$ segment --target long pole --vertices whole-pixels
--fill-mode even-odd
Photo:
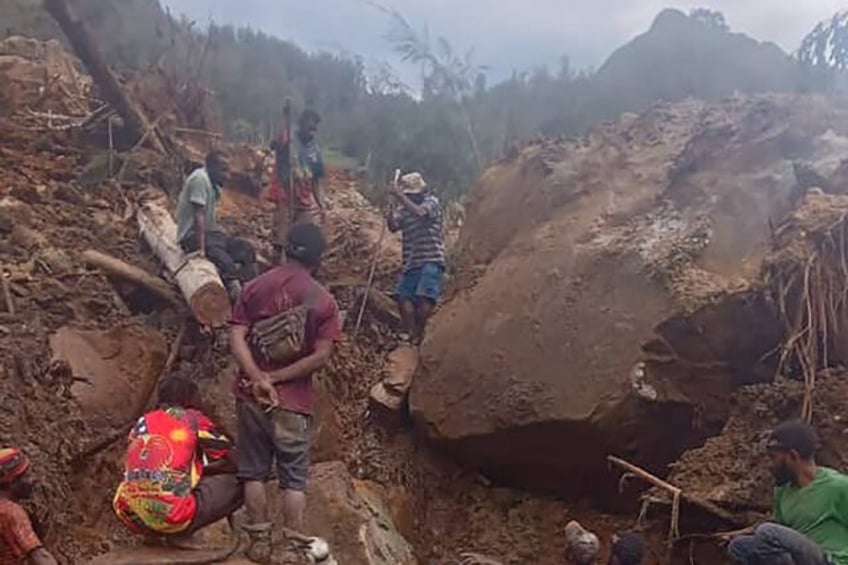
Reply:
[[[284,125],[288,146],[287,156],[288,162],[288,188],[289,196],[288,201],[289,211],[289,230],[294,224],[295,212],[294,214],[295,206],[294,200],[295,196],[295,191],[293,183],[293,165],[294,167],[292,147],[293,141],[291,123],[291,98],[286,98],[283,111],[284,117]],[[287,234],[281,234],[284,238]]]
[[[384,217],[382,224],[380,233],[374,255],[372,259],[364,295],[361,302],[353,334],[353,339],[355,340],[359,330],[370,293],[376,270],[377,263],[382,249],[382,245],[386,230],[386,220]],[[401,169],[396,169],[394,174],[393,185],[397,185],[400,177]]]

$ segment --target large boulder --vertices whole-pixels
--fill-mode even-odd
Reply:
[[[106,330],[84,330],[68,326],[62,327],[49,338],[55,361],[67,363],[74,379],[70,392],[84,410],[88,421],[98,426],[119,429],[131,422],[144,411],[155,390],[156,385],[166,362],[168,351],[165,340],[159,332],[137,324],[129,324]]]
[[[546,142],[525,147],[517,158],[500,163],[486,173],[474,191],[471,208],[458,245],[459,290],[433,319],[422,352],[422,369],[412,389],[409,406],[421,432],[457,458],[499,480],[538,490],[564,492],[610,488],[612,475],[604,471],[604,455],[615,452],[659,472],[683,450],[718,432],[726,419],[729,395],[738,384],[770,380],[775,375],[784,326],[761,278],[763,260],[771,251],[771,224],[791,209],[796,182],[792,162],[803,160],[826,175],[836,170],[848,147],[848,106],[822,97],[768,96],[710,104],[694,101],[658,106],[641,116],[625,115],[618,122],[602,124],[577,143]]]
[[[382,488],[372,483],[353,480],[342,462],[328,462],[311,467],[309,481],[309,502],[307,512],[307,532],[311,535],[320,536],[329,542],[333,556],[340,564],[355,563],[365,565],[413,565],[418,562],[413,555],[411,546],[400,534],[393,523],[391,511],[384,499]]]

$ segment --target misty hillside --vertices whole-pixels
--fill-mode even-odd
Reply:
[[[800,87],[802,78],[799,65],[775,44],[757,41],[741,33],[733,33],[721,25],[689,16],[677,10],[668,9],[660,13],[649,30],[614,52],[594,77],[597,92],[606,101],[611,112],[640,109],[658,100],[675,100],[687,97],[715,99],[729,95],[734,92],[793,91]]]
[[[388,76],[376,76],[356,55],[306,52],[297,45],[253,30],[174,18],[156,0],[74,0],[94,33],[110,65],[126,75],[158,68],[181,81],[192,81],[210,90],[225,134],[232,139],[264,143],[276,132],[282,100],[290,96],[297,110],[310,105],[325,117],[319,135],[324,146],[367,168],[373,183],[379,184],[397,167],[423,170],[446,199],[462,198],[484,164],[499,158],[513,143],[541,134],[552,136],[577,136],[598,121],[617,117],[622,111],[640,111],[661,100],[672,101],[688,97],[715,99],[740,91],[749,92],[814,90],[808,73],[777,46],[731,32],[720,13],[697,9],[688,15],[674,9],[661,12],[649,30],[615,51],[597,72],[575,71],[566,62],[557,70],[542,66],[530,72],[517,72],[508,80],[488,85],[483,76],[462,77],[474,86],[457,94],[437,71],[422,65],[422,84],[433,86],[418,95],[395,80],[388,64]],[[62,36],[50,18],[44,13],[39,0],[1,0],[0,5],[0,35],[26,34],[43,39]],[[447,46],[448,57],[453,56],[449,42],[432,48],[437,59]]]

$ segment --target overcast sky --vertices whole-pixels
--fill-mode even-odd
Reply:
[[[544,63],[555,66],[563,55],[570,55],[574,68],[598,67],[614,49],[647,29],[658,12],[665,7],[677,7],[685,10],[701,6],[721,10],[734,31],[741,31],[761,40],[773,41],[788,51],[796,50],[802,38],[819,22],[847,6],[843,0],[560,0],[385,0],[383,4],[395,8],[417,28],[429,27],[431,36],[445,36],[459,52],[474,46],[478,63],[489,66],[491,78],[501,78],[510,74],[513,69],[527,70]],[[387,17],[364,0],[162,0],[175,13],[184,13],[201,23],[209,20],[251,26],[297,43],[307,49],[343,50],[361,55],[370,61],[384,61],[399,64],[383,37],[390,27]]]

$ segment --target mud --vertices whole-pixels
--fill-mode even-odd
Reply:
[[[380,300],[369,300],[360,333],[340,343],[329,368],[317,376],[318,408],[314,461],[327,464],[345,479],[328,491],[351,516],[373,501],[371,530],[390,520],[420,563],[450,564],[464,551],[478,551],[511,564],[559,565],[563,560],[565,522],[577,518],[608,542],[611,532],[635,526],[637,491],[618,499],[615,473],[592,462],[613,447],[642,456],[659,470],[695,440],[726,430],[703,449],[687,454],[671,478],[730,507],[759,513],[767,490],[759,479],[747,500],[743,473],[759,462],[755,449],[736,451],[735,427],[757,428],[797,409],[798,384],[744,391],[728,402],[734,386],[766,378],[775,361],[757,354],[775,339],[774,307],[748,286],[769,246],[755,236],[740,252],[722,232],[739,214],[750,214],[753,223],[733,228],[754,235],[768,218],[758,211],[771,190],[791,190],[773,153],[803,156],[828,171],[842,135],[828,132],[843,110],[817,99],[767,100],[708,107],[694,101],[603,126],[576,145],[546,143],[528,147],[517,163],[506,161],[485,175],[458,244],[457,295],[433,326],[443,340],[443,363],[464,390],[433,388],[445,406],[444,422],[463,432],[480,422],[479,432],[455,443],[452,451],[464,468],[436,453],[409,431],[407,419],[387,428],[368,410],[369,391],[384,375],[397,321]],[[112,176],[127,163],[122,183],[111,180],[103,130],[58,129],[48,119],[21,112],[0,119],[0,263],[12,293],[14,316],[0,300],[0,443],[20,445],[31,457],[42,483],[29,507],[42,526],[46,544],[67,564],[137,545],[116,521],[109,506],[120,475],[123,447],[119,442],[81,461],[79,455],[114,431],[142,401],[183,321],[181,314],[143,290],[82,267],[77,255],[92,247],[157,274],[161,269],[139,243],[133,213],[144,190],[175,195],[183,167],[144,149],[114,157]],[[351,328],[375,250],[382,243],[374,286],[389,295],[401,259],[398,238],[383,233],[381,217],[357,190],[357,178],[333,169],[326,183],[332,208],[325,224],[331,247],[320,274],[339,300]],[[229,430],[234,429],[230,386],[234,375],[224,334],[206,335],[190,324],[172,370],[200,382],[210,412]],[[221,206],[223,228],[266,249],[272,208],[259,193],[264,151],[234,146],[237,166],[251,182],[227,186]],[[842,462],[838,402],[845,390],[841,380],[823,378],[817,420],[826,430],[833,462]],[[550,393],[551,384],[587,368],[560,353],[596,349],[590,362],[612,357],[622,361],[562,397]],[[316,527],[354,552],[362,546],[348,531],[335,532],[330,501],[316,509]],[[653,550],[648,563],[665,563],[666,515],[659,511],[646,526]],[[171,109],[165,125],[213,123],[181,106],[151,99],[148,108]],[[707,225],[686,207],[712,201],[702,186],[727,179]],[[499,487],[512,481],[539,490],[570,490],[570,501]],[[201,157],[209,139],[187,134],[180,144],[182,153]],[[544,411],[561,402],[583,423],[551,419]],[[703,546],[695,554],[699,564],[721,563],[718,548]],[[604,251],[591,262],[563,252],[563,246]],[[157,96],[170,85],[138,83],[138,97]],[[44,107],[67,108],[67,95],[49,91]],[[551,467],[550,453],[566,453],[572,465]],[[609,305],[610,310],[589,316],[583,302]],[[680,547],[673,562],[690,563],[689,547]],[[750,178],[748,161],[772,164]],[[500,312],[520,296],[525,312]],[[208,546],[219,547],[227,532],[213,531]],[[603,483],[609,490],[590,494],[583,485]],[[696,466],[705,456],[716,473],[704,473]],[[604,514],[597,505],[615,501],[616,514]],[[581,276],[568,278],[569,268],[583,260]],[[728,145],[715,161],[710,155],[718,142]],[[577,204],[584,211],[572,218],[563,212]],[[514,467],[515,450],[523,452],[522,469]],[[479,377],[504,376],[496,387]],[[598,382],[610,393],[595,401]],[[796,136],[795,130],[809,133],[812,145]],[[486,431],[494,421],[501,437]],[[727,326],[748,330],[728,335]],[[743,415],[745,406],[764,405]],[[432,372],[420,384],[433,385]]]

